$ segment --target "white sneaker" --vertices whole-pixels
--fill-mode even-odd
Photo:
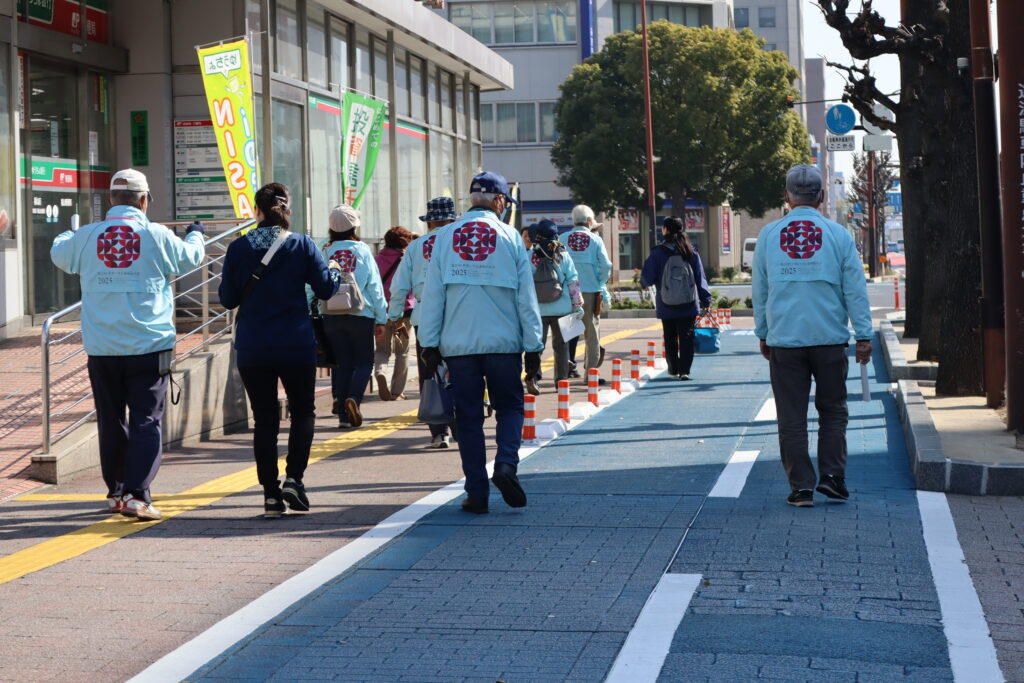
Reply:
[[[154,507],[152,504],[136,498],[131,494],[126,494],[123,498],[123,506],[120,512],[123,516],[136,518],[145,521],[158,520],[162,518],[162,514],[160,510]]]
[[[123,508],[123,501],[122,496],[111,496],[106,499],[108,507],[108,512],[113,513],[119,513]]]
[[[432,449],[445,449],[449,448],[449,440],[448,435],[440,435],[434,436],[429,446],[428,447]]]

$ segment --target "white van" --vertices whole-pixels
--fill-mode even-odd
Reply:
[[[757,240],[756,238],[748,238],[744,240],[741,259],[741,269],[745,271],[750,271],[752,267]]]

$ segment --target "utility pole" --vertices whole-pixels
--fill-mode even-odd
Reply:
[[[971,64],[975,110],[975,128],[979,200],[979,218],[982,276],[982,290],[980,299],[986,402],[991,409],[1002,405],[1005,383],[1005,342],[1001,231],[998,176],[999,172],[993,69],[989,12],[989,0],[970,0]]]
[[[1024,40],[1019,39],[1024,27],[1024,4],[1013,1],[999,3],[997,17],[1000,107],[1000,126],[1003,145],[1000,168],[1000,182],[1002,197],[1004,293],[1005,301],[1006,385],[1007,427],[1016,433],[1019,446],[1024,432],[1024,193],[1021,188],[1024,177],[1024,156],[1014,152],[1020,148],[1024,129]]]
[[[642,37],[643,75],[646,137],[646,149],[648,184],[647,190],[648,198],[648,212],[650,249],[654,249],[657,243],[656,202],[655,193],[653,138],[649,55],[646,1],[640,1],[641,13]],[[685,207],[673,207],[681,216]]]
[[[869,275],[873,278],[877,276],[878,264],[878,246],[875,198],[875,175],[876,171],[874,151],[868,151],[868,234],[870,242],[867,255],[869,262]]]

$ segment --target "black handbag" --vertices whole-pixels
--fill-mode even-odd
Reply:
[[[313,328],[316,341],[316,366],[322,368],[336,368],[336,362],[331,344],[325,329],[324,318],[319,311],[315,299],[310,308],[310,317]]]

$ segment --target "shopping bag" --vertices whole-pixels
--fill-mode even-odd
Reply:
[[[569,314],[558,318],[558,324],[562,335],[562,339],[567,342],[582,335],[585,330],[584,322],[573,314]]]
[[[720,339],[720,330],[715,326],[710,328],[698,328],[694,330],[694,347],[695,353],[706,354],[719,352],[721,348]]]
[[[311,309],[311,322],[313,327],[316,345],[316,366],[322,368],[332,368],[336,367],[336,362],[331,344],[326,332],[324,322],[324,318],[317,312],[315,302]]]
[[[448,425],[454,421],[454,403],[449,389],[435,376],[424,381],[417,414],[419,421],[429,425]]]

